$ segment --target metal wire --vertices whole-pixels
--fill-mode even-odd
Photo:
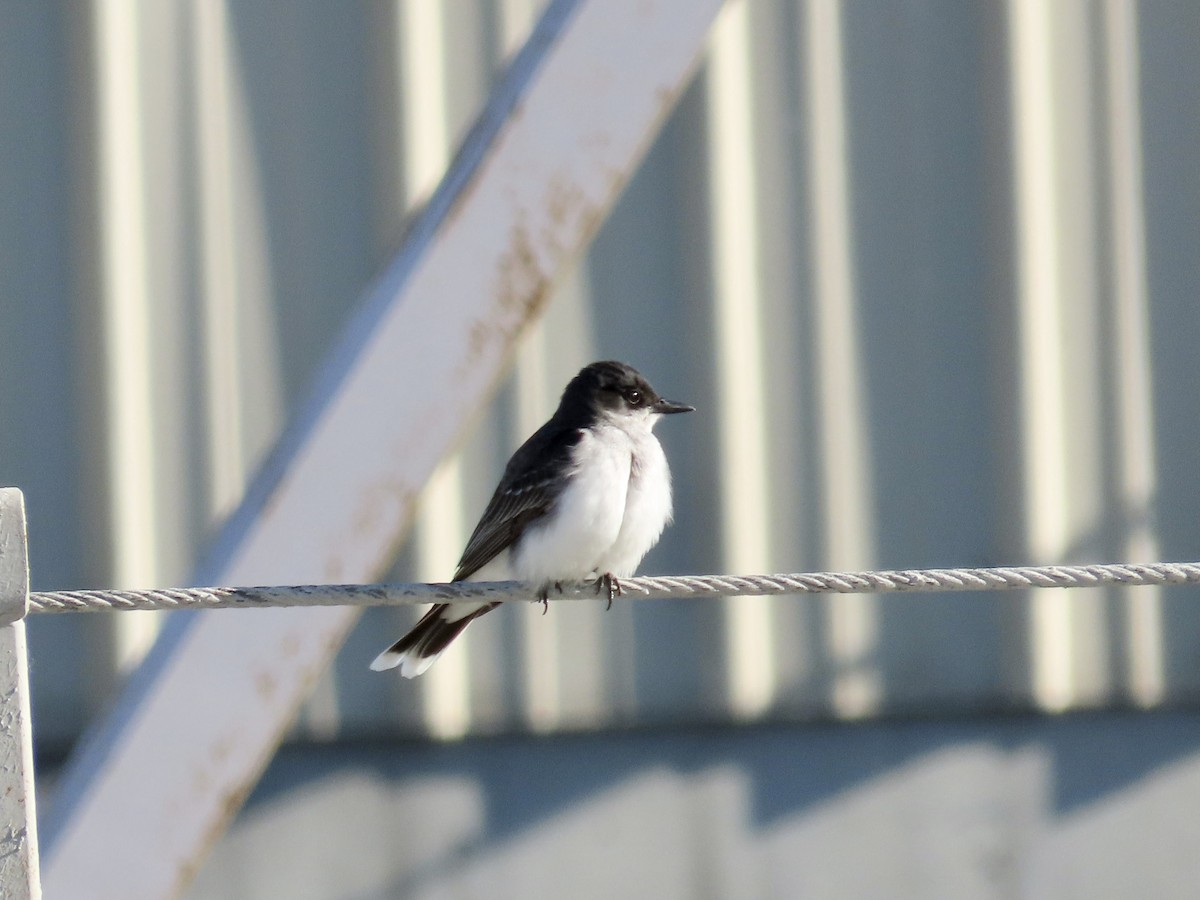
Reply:
[[[653,599],[781,594],[1000,591],[1034,588],[1083,588],[1110,585],[1167,585],[1200,584],[1200,563],[1104,564],[1098,565],[967,568],[760,575],[653,576],[622,579],[619,586],[625,599]],[[520,582],[460,582],[456,583],[191,588],[138,590],[94,590],[37,592],[30,594],[30,613],[90,612],[116,610],[157,610],[349,605],[386,606],[485,600],[500,601],[533,600],[538,587]],[[587,582],[563,585],[562,592],[551,592],[555,599],[598,599],[595,585]]]

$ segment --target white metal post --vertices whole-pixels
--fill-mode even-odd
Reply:
[[[20,489],[4,488],[0,490],[0,897],[22,900],[41,898],[38,855],[26,644],[23,618],[28,608],[29,588],[24,501]]]

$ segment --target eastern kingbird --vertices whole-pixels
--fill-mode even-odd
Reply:
[[[693,407],[661,398],[642,375],[623,362],[605,361],[588,365],[568,383],[555,414],[514,453],[493,496],[466,547],[453,580],[522,580],[540,585],[537,597],[545,604],[551,587],[561,587],[561,582],[595,578],[597,590],[607,588],[609,600],[620,590],[618,578],[629,577],[658,539],[672,515],[670,474],[664,451],[652,431],[661,415],[693,411]],[[371,668],[378,671],[400,666],[401,675],[411,678],[423,673],[470,622],[499,605],[495,602],[435,604],[411,631],[372,661]]]

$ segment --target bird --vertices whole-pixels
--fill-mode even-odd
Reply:
[[[662,398],[639,372],[624,362],[601,361],[588,364],[567,384],[554,415],[514,452],[460,559],[452,581],[520,580],[538,585],[537,596],[545,610],[552,587],[560,591],[564,582],[594,580],[597,592],[607,591],[610,607],[613,596],[620,593],[620,578],[630,577],[672,519],[671,477],[664,450],[652,431],[662,416],[694,411],[694,406]],[[400,667],[400,674],[410,679],[423,673],[471,622],[500,605],[495,601],[434,604],[406,635],[378,655],[369,667],[377,671]]]

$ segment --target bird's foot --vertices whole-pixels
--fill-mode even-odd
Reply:
[[[552,582],[547,582],[538,593],[537,601],[541,603],[543,607],[543,616],[548,610],[548,597],[551,586],[561,595],[563,591],[561,580]]]
[[[596,593],[600,594],[602,590],[607,594],[607,600],[606,611],[611,609],[612,603],[614,598],[622,594],[622,589],[619,580],[610,573],[605,573],[595,580],[595,586]]]

